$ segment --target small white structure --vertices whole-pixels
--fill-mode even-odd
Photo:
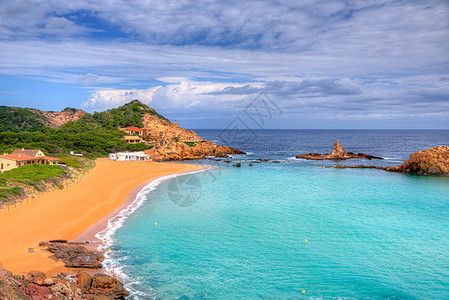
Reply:
[[[109,154],[109,160],[124,161],[149,161],[151,157],[143,152],[120,152],[118,153]]]
[[[76,153],[75,151],[70,151],[71,156],[72,155],[79,156],[83,156],[83,154]]]

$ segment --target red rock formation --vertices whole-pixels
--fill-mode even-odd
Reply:
[[[417,152],[410,155],[410,159],[403,162],[401,165],[393,167],[387,167],[386,171],[402,172],[406,173],[428,175],[449,174],[449,146],[437,146],[439,147],[430,148],[426,150]]]
[[[328,154],[310,153],[306,154],[298,155],[295,157],[298,158],[312,160],[342,160],[355,158],[370,159],[383,159],[380,157],[378,157],[362,153],[355,154],[355,153],[350,152],[346,152],[342,147],[339,141],[337,140],[334,144],[334,149]]]
[[[165,139],[158,142],[154,148],[145,151],[146,154],[150,155],[151,159],[155,161],[182,160],[203,159],[207,156],[226,157],[233,154],[244,154],[246,153],[230,147],[218,145],[209,141],[202,141],[195,143],[190,143],[190,146],[184,142],[169,141]]]
[[[70,121],[76,121],[80,119],[82,117],[87,114],[85,111],[81,110],[72,110],[68,109],[61,112],[49,112],[39,111],[40,113],[46,117],[48,122],[50,122],[46,125],[53,128],[58,128],[66,123]]]
[[[400,172],[412,174],[427,175],[442,175],[449,174],[449,146],[440,146],[421,151],[420,151],[410,155],[410,159],[405,161],[400,165],[393,167],[387,167],[358,165],[338,165],[334,168],[369,168],[382,169],[387,171]]]
[[[122,282],[113,277],[105,274],[99,273],[92,276],[82,271],[76,275],[76,282],[68,280],[67,276],[62,273],[56,276],[47,278],[43,272],[37,271],[32,271],[25,275],[19,276],[5,270],[0,265],[0,299],[8,299],[12,300],[19,299],[50,299],[73,300],[116,299],[125,299],[130,293],[124,289]]]

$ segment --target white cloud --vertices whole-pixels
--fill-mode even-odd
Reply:
[[[147,89],[142,90],[137,89],[125,90],[103,90],[92,93],[89,99],[81,104],[81,107],[90,111],[103,111],[107,109],[114,108],[131,101],[135,99],[138,99],[145,103],[149,104],[153,99],[154,93],[161,87],[154,87]]]
[[[394,115],[391,110],[401,110],[410,115],[413,111],[434,113],[435,109],[448,112],[448,80],[440,80],[449,77],[449,1],[323,1],[319,0],[297,1],[176,1],[140,1],[110,0],[106,1],[68,0],[32,1],[19,0],[15,1],[0,1],[0,74],[75,85],[95,91],[82,107],[89,110],[104,110],[137,98],[158,108],[190,115],[200,112],[218,114],[238,109],[259,91],[268,93],[285,108],[286,114],[314,114],[319,117],[324,111],[337,112],[355,117],[366,115],[374,119]],[[102,31],[109,34],[107,40],[99,40],[89,33]],[[132,89],[133,86],[153,86],[147,89]],[[86,23],[84,17],[92,21]]]

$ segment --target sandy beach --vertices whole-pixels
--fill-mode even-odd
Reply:
[[[66,270],[62,263],[51,260],[48,252],[39,250],[38,243],[52,239],[81,240],[91,240],[95,233],[105,228],[107,224],[107,220],[118,213],[130,203],[138,192],[151,180],[165,175],[192,171],[200,167],[196,165],[148,162],[124,162],[110,161],[106,159],[97,159],[95,168],[88,173],[77,183],[62,190],[46,194],[39,198],[24,202],[9,210],[0,210],[0,262],[4,268],[18,274],[34,270],[40,270],[50,275]],[[31,246],[35,249],[34,253],[27,252]]]

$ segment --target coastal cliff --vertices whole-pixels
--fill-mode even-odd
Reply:
[[[146,140],[147,144],[153,146],[150,150],[145,150],[146,154],[150,155],[151,159],[155,161],[187,160],[202,159],[208,156],[225,157],[236,154],[246,154],[245,152],[223,145],[219,145],[201,138],[192,130],[186,130],[186,128],[181,128],[177,122],[171,123],[168,119],[162,118],[152,109],[136,100],[132,102],[144,108],[153,110],[153,113],[145,113],[142,118],[142,125],[148,132],[148,136]]]
[[[401,172],[413,174],[428,175],[449,174],[449,146],[436,146],[438,147],[431,148],[411,154],[409,159],[404,161],[402,164],[394,167],[387,167],[386,171]]]
[[[297,154],[296,158],[312,160],[343,160],[355,158],[368,159],[383,159],[383,158],[361,153],[356,154],[352,152],[347,152],[342,148],[341,144],[338,139],[334,144],[334,149],[328,154],[311,153],[298,155]]]

